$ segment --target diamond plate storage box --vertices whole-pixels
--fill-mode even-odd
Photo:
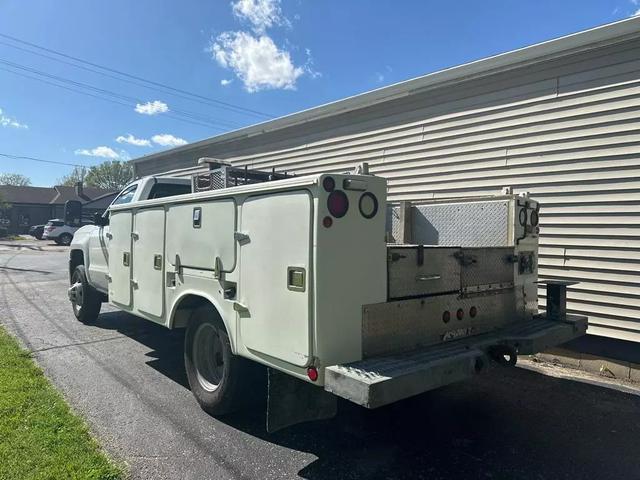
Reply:
[[[517,212],[521,207],[517,196],[510,195],[505,197],[461,200],[454,203],[445,203],[440,201],[426,202],[411,205],[408,217],[410,223],[411,241],[407,242],[402,236],[404,229],[402,224],[401,205],[390,205],[387,214],[387,230],[391,243],[407,243],[429,245],[470,247],[501,247],[512,246],[516,241],[516,232],[512,229]]]

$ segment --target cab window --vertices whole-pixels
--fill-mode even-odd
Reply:
[[[189,184],[160,183],[157,183],[152,186],[149,196],[149,199],[155,199],[184,194],[191,193],[191,185]]]
[[[117,198],[113,201],[112,205],[116,205],[123,204],[131,202],[134,196],[138,186],[138,184],[133,184],[122,191]]]

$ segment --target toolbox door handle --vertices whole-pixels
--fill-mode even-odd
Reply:
[[[441,275],[437,274],[433,274],[435,275],[418,275],[415,277],[416,281],[426,281],[439,280],[441,279]]]

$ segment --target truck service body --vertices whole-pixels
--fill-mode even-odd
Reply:
[[[184,194],[188,180],[165,177],[142,179],[125,188],[99,224],[78,229],[71,246],[69,295],[79,320],[91,321],[105,300],[122,310],[170,328],[186,328],[185,363],[193,393],[204,409],[219,415],[231,410],[238,401],[237,385],[243,382],[238,362],[252,361],[269,367],[268,421],[272,430],[303,420],[334,414],[337,395],[371,409],[466,378],[492,363],[514,363],[517,354],[537,352],[585,333],[586,318],[566,315],[562,298],[566,285],[553,285],[548,296],[549,314],[538,315],[537,280],[537,232],[538,204],[526,196],[510,195],[461,201],[387,205],[385,179],[368,174],[332,173],[288,178]],[[160,196],[149,195],[154,186],[165,184]]]

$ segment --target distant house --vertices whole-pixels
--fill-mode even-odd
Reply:
[[[80,182],[74,186],[35,187],[23,186],[0,185],[0,199],[8,206],[0,212],[0,226],[8,228],[9,233],[27,233],[30,226],[44,224],[50,219],[63,217],[65,202],[69,200],[79,200],[83,205],[83,212],[90,215],[97,211],[102,211],[107,208],[118,192],[84,186]]]

